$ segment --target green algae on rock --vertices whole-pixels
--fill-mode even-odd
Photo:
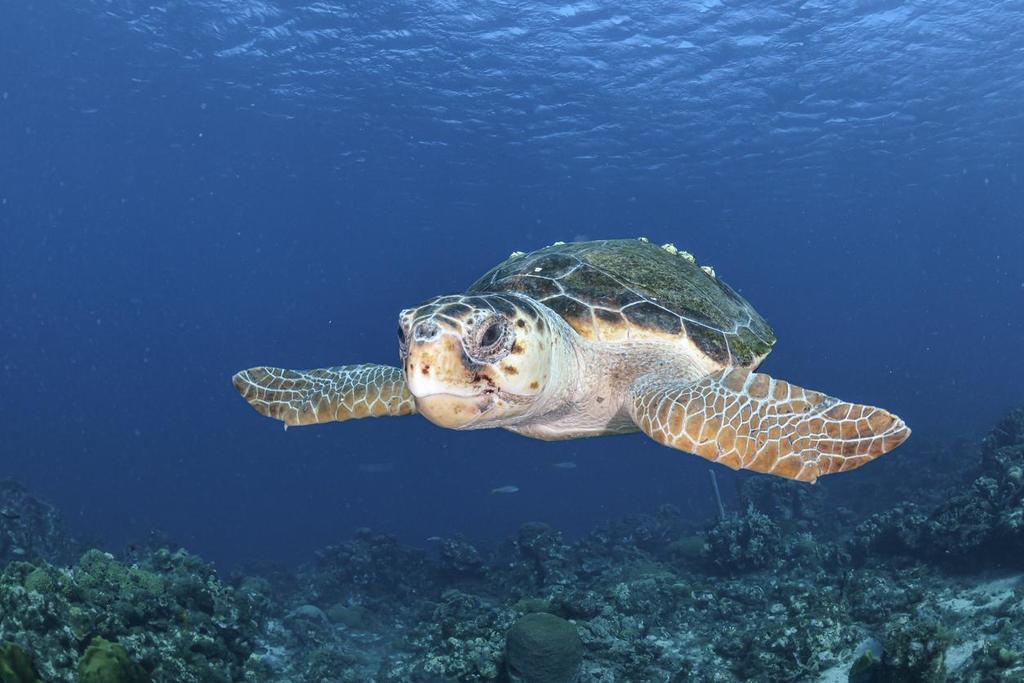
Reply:
[[[84,653],[79,666],[79,677],[80,683],[149,683],[150,679],[143,668],[131,659],[124,647],[117,643],[108,641],[98,635],[91,643]]]
[[[25,650],[15,643],[2,643],[0,647],[0,683],[42,683],[36,671],[30,656]]]

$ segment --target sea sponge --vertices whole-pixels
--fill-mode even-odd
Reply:
[[[506,663],[508,675],[513,682],[534,683],[571,683],[578,678],[583,655],[583,646],[575,625],[559,617],[543,612],[528,613],[517,620],[509,630],[506,637]]]

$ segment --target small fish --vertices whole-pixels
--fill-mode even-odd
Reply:
[[[574,462],[570,461],[566,461],[562,462],[553,463],[552,467],[559,469],[567,470],[576,469],[578,465]]]
[[[442,537],[438,536],[431,536],[424,539],[428,542],[439,542],[443,540]]]
[[[519,488],[514,485],[507,485],[492,489],[491,494],[513,494],[518,492]]]
[[[9,519],[13,520],[20,519],[21,515],[17,512],[8,508],[0,508],[0,516]]]

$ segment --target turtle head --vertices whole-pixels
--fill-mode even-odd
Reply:
[[[439,297],[401,312],[398,333],[406,382],[416,401],[417,411],[439,426],[457,429],[483,428],[512,424],[531,411],[548,384],[552,367],[552,332],[539,307],[525,297],[504,294]]]

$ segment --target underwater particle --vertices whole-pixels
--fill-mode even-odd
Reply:
[[[583,645],[575,625],[561,618],[546,612],[531,612],[518,619],[509,630],[506,639],[506,665],[509,678],[514,683],[569,683],[577,679],[583,659]]]
[[[491,490],[491,494],[513,494],[519,492],[519,488],[514,485],[504,485],[506,486],[497,487]]]
[[[79,665],[79,683],[149,683],[149,677],[143,669],[131,659],[124,647],[117,643],[108,641],[98,635],[93,640],[81,658]]]
[[[41,683],[30,656],[26,651],[17,644],[8,642],[0,645],[0,683]]]

